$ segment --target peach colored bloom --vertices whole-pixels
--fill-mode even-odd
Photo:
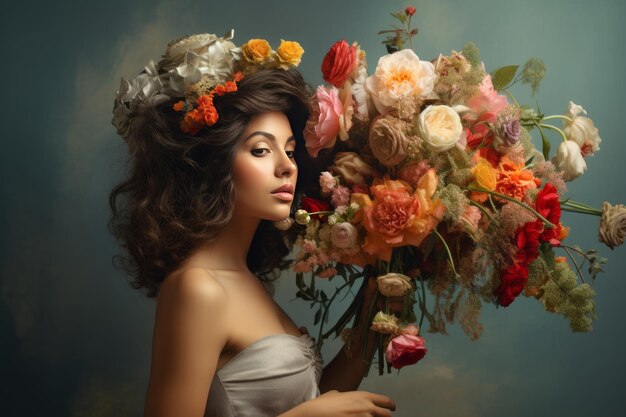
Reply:
[[[352,199],[361,205],[362,209],[357,214],[363,214],[357,218],[361,220],[367,232],[363,248],[365,252],[376,256],[385,261],[390,261],[393,247],[410,245],[419,246],[423,239],[428,236],[441,220],[445,208],[439,200],[432,199],[437,186],[437,176],[434,169],[429,169],[419,181],[414,192],[407,183],[399,180],[376,179],[370,189],[373,196],[373,201],[367,194],[353,194]]]

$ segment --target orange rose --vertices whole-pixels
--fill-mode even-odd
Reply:
[[[261,64],[269,58],[271,54],[271,48],[269,44],[266,40],[262,39],[251,39],[241,47],[242,54],[246,61],[253,64]]]
[[[416,189],[412,192],[411,187],[403,181],[390,179],[386,177],[382,180],[376,179],[370,189],[374,199],[364,194],[353,195],[353,201],[359,202],[362,207],[362,222],[367,232],[363,248],[365,252],[376,256],[385,261],[390,261],[393,247],[412,245],[419,246],[423,239],[429,235],[442,218],[444,207],[439,200],[431,200],[437,186],[437,177],[434,169],[429,169],[419,180]]]

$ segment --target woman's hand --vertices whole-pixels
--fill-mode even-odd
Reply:
[[[280,417],[390,417],[396,408],[395,402],[391,398],[384,395],[373,393],[366,391],[356,391],[340,392],[336,390],[331,390],[314,399],[307,401],[279,416]]]

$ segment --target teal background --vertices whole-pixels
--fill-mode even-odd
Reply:
[[[149,369],[154,302],[128,287],[124,274],[112,267],[111,258],[119,249],[106,229],[108,192],[121,177],[127,150],[110,123],[113,98],[121,76],[133,77],[149,60],[161,56],[168,40],[198,32],[223,34],[234,27],[237,45],[253,37],[263,37],[276,47],[281,39],[298,40],[306,51],[300,68],[311,85],[321,84],[320,62],[330,45],[337,40],[358,41],[367,52],[371,73],[384,50],[378,32],[394,22],[388,13],[404,9],[404,1],[227,1],[159,1],[55,2],[15,2],[3,8],[0,27],[2,34],[2,125],[0,231],[0,414],[4,416],[141,416]],[[520,298],[507,309],[486,306],[481,317],[486,329],[481,340],[472,343],[458,328],[452,327],[449,336],[425,334],[429,353],[423,361],[396,374],[379,377],[374,367],[360,388],[389,395],[399,404],[395,416],[553,416],[620,416],[626,408],[623,379],[626,339],[623,315],[625,247],[611,251],[597,241],[598,218],[566,213],[562,221],[573,228],[568,243],[597,248],[610,260],[595,284],[598,319],[591,334],[573,334],[563,317],[549,314],[533,299]],[[587,160],[589,171],[569,186],[572,197],[599,208],[604,200],[625,203],[624,69],[625,7],[623,1],[509,0],[422,0],[411,3],[418,9],[413,21],[420,31],[415,41],[416,53],[425,60],[460,49],[466,41],[475,41],[488,70],[538,57],[546,61],[547,73],[536,99],[546,114],[562,114],[570,99],[586,108],[603,138],[600,152]],[[313,329],[311,311],[306,303],[291,300],[295,294],[294,275],[286,274],[278,281],[276,299],[297,323]],[[535,104],[524,86],[511,90],[521,102]],[[334,341],[323,348],[328,363],[340,344]],[[558,137],[551,136],[555,149]]]

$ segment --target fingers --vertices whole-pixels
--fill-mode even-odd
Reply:
[[[378,407],[381,407],[393,411],[396,409],[396,405],[394,401],[390,397],[380,394],[373,393],[369,392],[366,392],[371,401]]]

